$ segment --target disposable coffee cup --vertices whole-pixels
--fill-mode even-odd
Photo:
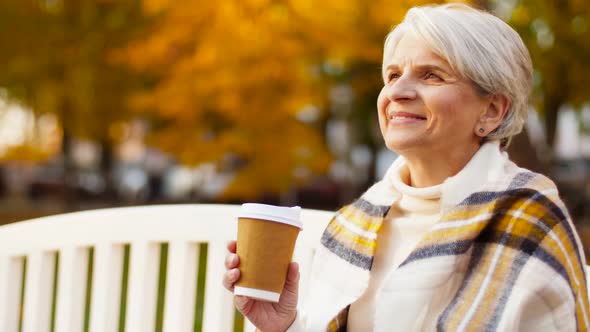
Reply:
[[[234,294],[272,302],[278,302],[285,283],[288,267],[291,261],[297,237],[303,225],[300,219],[301,207],[284,207],[261,204],[247,203],[242,205],[238,215],[238,227],[237,254],[240,259],[239,267],[241,274],[240,278],[234,286]]]

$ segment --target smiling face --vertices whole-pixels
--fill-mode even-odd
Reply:
[[[458,153],[470,152],[474,153],[479,147],[480,138],[477,134],[482,116],[490,106],[490,98],[479,96],[470,81],[459,76],[443,58],[432,52],[430,48],[410,33],[406,33],[398,43],[392,55],[384,59],[383,68],[384,84],[377,101],[380,128],[387,147],[392,150],[407,157],[429,158],[435,155],[442,156],[452,156]]]

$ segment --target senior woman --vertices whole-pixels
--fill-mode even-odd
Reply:
[[[590,329],[590,313],[584,269],[585,258],[577,233],[552,181],[543,176],[518,167],[510,161],[504,150],[512,137],[521,131],[527,114],[527,100],[531,89],[532,67],[529,54],[518,34],[505,23],[491,14],[458,4],[417,7],[410,10],[403,21],[389,33],[385,43],[382,69],[384,85],[377,102],[380,127],[386,146],[400,155],[383,178],[352,204],[341,209],[325,230],[312,267],[311,286],[306,302],[297,308],[299,270],[296,262],[290,265],[285,289],[277,304],[237,296],[235,306],[262,331],[454,331],[459,330],[496,331],[580,331]],[[239,277],[239,262],[233,241],[229,246],[223,283],[230,291]]]

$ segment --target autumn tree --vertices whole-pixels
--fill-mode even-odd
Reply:
[[[590,100],[587,89],[590,84],[590,68],[587,63],[590,58],[590,6],[587,1],[577,0],[548,0],[542,1],[520,0],[508,15],[511,23],[515,26],[525,41],[533,59],[535,70],[535,94],[533,102],[544,118],[548,146],[552,147],[554,143],[558,112],[561,106],[568,104],[577,108]]]
[[[125,96],[143,79],[129,75],[125,67],[111,63],[108,50],[120,47],[140,28],[143,21],[139,14],[139,1],[77,0],[38,1],[30,0],[9,0],[0,2],[0,61],[3,65],[0,75],[0,86],[8,90],[10,96],[29,106],[38,115],[49,113],[55,114],[63,131],[63,146],[65,173],[72,174],[73,166],[69,156],[71,137],[80,137],[99,142],[103,148],[102,162],[105,172],[110,166],[113,138],[108,131],[113,122],[128,118],[129,114]]]
[[[152,143],[179,157],[182,163],[196,164],[207,161],[233,165],[232,170],[237,170],[237,177],[226,193],[227,197],[251,197],[257,193],[282,191],[317,174],[324,174],[330,165],[331,155],[325,143],[325,128],[333,101],[328,97],[331,88],[338,85],[350,86],[352,111],[343,116],[357,123],[355,139],[375,147],[380,142],[370,131],[375,125],[375,100],[381,84],[380,66],[384,37],[393,24],[400,21],[409,6],[423,3],[419,1],[403,2],[346,0],[330,1],[279,1],[249,0],[195,3],[188,1],[144,0],[144,8],[148,14],[158,18],[159,22],[147,35],[120,52],[116,57],[141,72],[158,77],[157,83],[132,100],[133,106],[160,119],[152,135]]]

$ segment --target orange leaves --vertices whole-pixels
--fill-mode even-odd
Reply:
[[[327,92],[334,79],[325,70],[328,63],[338,63],[342,74],[353,70],[356,63],[370,64],[362,68],[373,68],[374,72],[355,73],[353,85],[365,83],[355,94],[358,98],[365,98],[368,87],[378,82],[383,40],[390,27],[401,19],[407,8],[407,4],[389,1],[333,0],[316,1],[302,0],[234,0],[194,2],[188,1],[144,0],[144,6],[149,13],[154,13],[155,24],[150,32],[120,53],[125,61],[138,70],[157,77],[156,84],[131,100],[134,106],[152,114],[161,120],[151,138],[151,142],[178,156],[182,162],[194,164],[207,161],[215,161],[227,168],[227,159],[239,160],[229,168],[237,174],[226,195],[245,198],[264,192],[278,192],[318,174],[324,174],[330,166],[331,157],[325,144],[323,121],[328,117]],[[314,115],[304,123],[297,118],[305,107],[314,110]]]

